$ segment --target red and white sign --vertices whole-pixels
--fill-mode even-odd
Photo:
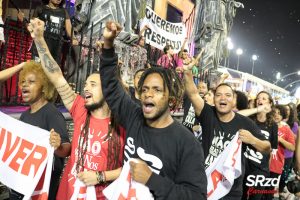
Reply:
[[[207,179],[208,183],[207,188],[208,195],[207,193],[208,200],[215,200],[219,199],[223,197],[230,192],[231,188],[234,183],[234,179],[238,178],[242,174],[241,167],[241,150],[242,142],[238,138],[238,132],[232,140],[224,150],[214,161],[206,170]]]
[[[70,200],[96,200],[96,197],[95,186],[87,186],[81,181],[77,178],[74,185],[74,191],[72,196]]]
[[[106,188],[103,191],[103,193],[108,200],[136,200],[140,199],[147,200],[152,200],[154,199],[148,187],[131,179],[129,161],[139,162],[135,159],[129,159],[124,165],[122,169],[121,173],[118,179],[117,179]]]
[[[1,182],[10,188],[20,193],[25,195],[24,199],[35,199],[47,199],[52,169],[53,156],[54,150],[49,144],[50,132],[22,122],[0,112],[0,182]],[[43,173],[46,176],[42,177]]]

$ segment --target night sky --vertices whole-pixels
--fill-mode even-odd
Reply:
[[[256,53],[259,57],[254,66],[254,75],[273,83],[276,79],[277,72],[280,72],[282,76],[300,70],[300,0],[241,0],[245,7],[237,10],[237,14],[234,22],[230,36],[234,45],[234,49],[231,53],[230,58],[230,66],[235,69],[237,64],[237,57],[235,52],[238,47],[242,48],[244,52],[240,57],[240,70],[251,74],[252,62],[251,56]],[[282,82],[278,82],[279,86],[284,87],[292,82],[296,80],[300,80],[300,76],[296,74],[290,76]],[[300,82],[290,87],[286,90],[293,91],[300,86]]]

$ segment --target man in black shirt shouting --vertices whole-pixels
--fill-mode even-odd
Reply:
[[[104,40],[101,57],[101,65],[100,70],[103,93],[108,104],[114,115],[116,115],[120,122],[126,129],[125,162],[130,158],[137,158],[141,161],[137,163],[130,162],[130,170],[133,180],[144,184],[149,188],[155,199],[206,199],[207,183],[203,164],[204,162],[203,152],[200,144],[189,131],[170,116],[170,107],[172,108],[179,103],[177,98],[181,98],[183,93],[181,81],[174,72],[161,68],[151,68],[146,70],[139,81],[138,92],[140,96],[141,105],[136,104],[125,92],[115,76],[118,58],[113,47],[113,42],[119,29],[116,23],[108,22],[103,34]]]
[[[202,143],[205,160],[205,168],[208,168],[214,161],[224,150],[237,133],[239,131],[239,138],[243,143],[242,148],[242,152],[245,152],[247,146],[251,146],[261,152],[265,152],[270,153],[271,150],[269,142],[265,140],[258,127],[248,118],[233,112],[234,102],[234,92],[230,85],[223,83],[217,86],[214,98],[214,102],[215,106],[211,106],[205,103],[199,94],[192,78],[192,74],[190,68],[192,66],[184,66],[184,76],[186,92],[194,107],[196,116],[200,122],[202,127]],[[231,188],[228,194],[221,199],[236,200],[240,200],[242,197],[242,186],[245,169],[245,158],[243,155],[242,160],[242,175],[234,180],[234,184]]]

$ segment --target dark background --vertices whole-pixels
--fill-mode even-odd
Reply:
[[[254,66],[254,75],[272,83],[276,81],[276,76],[277,72],[281,72],[281,77],[290,73],[297,72],[300,68],[300,0],[241,0],[245,7],[244,9],[241,8],[237,10],[237,14],[235,18],[230,36],[234,45],[234,48],[231,52],[229,60],[230,66],[231,68],[236,69],[237,61],[237,57],[235,52],[237,48],[242,48],[244,52],[240,57],[240,61],[239,70],[244,72],[251,73],[252,63],[251,55],[255,54],[259,56],[259,57]],[[284,87],[295,81],[300,80],[300,75],[294,74],[277,83],[279,86]],[[19,0],[12,0],[22,8],[29,8],[29,1]],[[297,87],[300,86],[300,81],[291,87],[289,86],[287,90],[294,92]],[[41,0],[33,0],[32,5],[33,9],[38,4],[40,4]]]
[[[241,1],[246,8],[237,10],[237,13],[230,36],[234,45],[234,49],[231,53],[230,60],[231,67],[235,69],[236,68],[237,58],[235,51],[238,47],[242,48],[244,52],[240,57],[240,70],[251,74],[252,62],[251,56],[256,53],[259,57],[254,66],[254,75],[273,83],[276,79],[277,72],[281,72],[281,76],[295,72],[300,70],[300,0],[243,0]],[[295,81],[300,80],[300,76],[296,74],[287,77],[284,81],[279,81],[277,85],[284,87]],[[291,87],[289,86],[286,90],[293,91],[300,86],[300,81]]]

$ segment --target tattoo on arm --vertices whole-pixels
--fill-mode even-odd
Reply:
[[[43,60],[45,64],[45,68],[51,73],[58,72],[60,71],[60,69],[56,62],[51,58],[50,58],[48,54],[44,54],[43,56]]]
[[[35,43],[38,51],[39,52],[42,54],[46,53],[46,49],[40,41],[36,41]]]
[[[65,83],[64,85],[57,87],[57,90],[61,97],[63,102],[64,102],[65,105],[67,105],[73,102],[74,101],[76,96],[75,93],[68,84],[69,83]]]
[[[47,50],[47,49],[43,44],[42,42],[38,41],[35,42],[38,52],[43,55],[39,57],[41,57],[42,61],[43,60],[45,64],[45,68],[51,73],[58,72],[60,71],[60,69],[57,63],[56,63],[54,59],[49,56],[50,52],[48,51]]]

